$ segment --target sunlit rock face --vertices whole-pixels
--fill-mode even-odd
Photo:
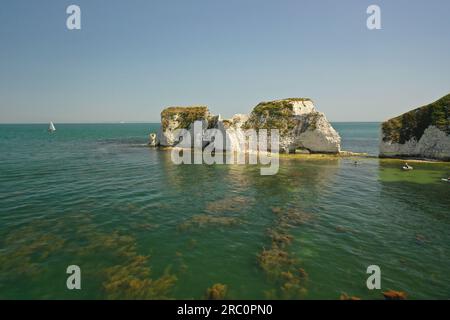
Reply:
[[[410,111],[400,116],[390,119],[382,124],[382,128],[380,148],[380,157],[411,157],[435,159],[450,161],[450,115],[449,111],[450,99],[450,94],[432,103]]]
[[[246,148],[242,143],[248,135],[248,130],[253,129],[257,132],[262,129],[266,129],[270,133],[270,129],[278,129],[280,137],[280,152],[294,152],[299,149],[320,153],[340,153],[340,137],[327,120],[324,114],[316,111],[313,103],[310,99],[300,98],[294,98],[261,103],[256,106],[249,115],[237,114],[230,119],[223,119],[219,116],[213,116],[205,106],[185,107],[173,107],[165,109],[161,114],[162,125],[158,135],[159,144],[163,146],[173,146],[188,148],[194,145],[204,147],[208,145],[218,151],[230,151],[241,152]],[[201,130],[193,130],[195,121],[202,122]],[[188,133],[180,134],[176,129],[187,129]],[[217,136],[221,136],[224,142],[217,140]]]
[[[244,126],[245,128],[266,129],[278,129],[280,134],[280,151],[291,153],[298,149],[306,150],[310,152],[325,153],[339,153],[341,140],[339,135],[330,124],[323,113],[316,111],[314,104],[309,98],[292,98],[267,102],[262,102],[253,109],[248,120]]]
[[[204,137],[206,141],[208,141],[210,148],[208,149],[214,149],[218,151],[244,152],[246,146],[241,143],[245,142],[246,137],[245,132],[242,128],[249,116],[242,114],[236,114],[230,119],[222,119],[219,114],[216,122],[211,126],[213,130],[208,130]],[[218,139],[219,136],[223,139]]]
[[[213,122],[214,117],[209,112],[208,108],[205,106],[190,106],[186,107],[171,107],[164,109],[161,113],[161,127],[158,133],[157,138],[161,146],[174,146],[190,148],[191,146],[198,145],[193,143],[200,141],[200,145],[202,145],[202,132],[198,133],[196,137],[194,134],[193,125],[196,121],[202,122],[204,131],[208,128],[209,122]],[[184,135],[180,133],[179,129],[185,129],[189,131],[191,139],[187,139],[187,134]]]
[[[398,143],[390,141],[382,141],[380,145],[380,157],[413,157],[434,159],[450,161],[450,135],[434,126],[429,126],[424,132],[420,139],[417,141],[415,137],[412,137],[403,143]]]

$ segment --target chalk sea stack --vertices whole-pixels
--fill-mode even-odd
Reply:
[[[316,111],[313,101],[307,98],[292,98],[259,103],[249,115],[243,114],[236,114],[230,119],[222,119],[220,115],[212,115],[206,106],[171,107],[164,109],[161,113],[161,128],[157,136],[157,144],[164,146],[191,147],[195,142],[203,147],[214,142],[208,135],[207,129],[217,129],[221,131],[228,143],[215,146],[216,150],[241,152],[240,142],[245,136],[245,130],[252,129],[278,129],[280,136],[280,152],[292,153],[299,151],[314,153],[331,153],[336,154],[340,152],[340,137],[328,121],[323,113]],[[186,129],[190,132],[191,142],[184,138],[179,139],[176,132],[177,129]],[[202,121],[202,131],[194,134],[193,125],[195,121]]]
[[[380,144],[380,157],[423,158],[450,161],[450,115],[449,111],[450,101],[450,93],[442,98],[430,104],[418,108],[391,119],[382,124],[382,138]]]
[[[189,129],[195,121],[202,121],[207,127],[211,121],[212,123],[212,116],[209,112],[207,106],[197,106],[190,106],[184,107],[180,106],[174,107],[168,107],[161,112],[161,127],[157,135],[158,144],[162,146],[173,146],[177,145],[181,147],[179,140],[176,134],[178,129]]]
[[[308,98],[292,98],[268,102],[259,103],[252,111],[244,127],[256,129],[278,129],[280,133],[280,150],[288,153],[292,153],[299,149],[307,150],[311,152],[324,153],[340,153],[340,137],[328,121],[323,113],[316,111],[312,100]]]

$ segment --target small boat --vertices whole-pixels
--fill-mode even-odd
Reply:
[[[53,123],[54,122],[50,122],[48,129],[49,130],[47,131],[51,133],[56,131],[56,129]]]
[[[447,182],[449,182],[450,184],[450,179],[443,178],[440,180]]]
[[[413,167],[409,166],[403,166],[402,169],[405,170],[413,170]]]

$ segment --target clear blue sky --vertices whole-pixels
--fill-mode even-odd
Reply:
[[[0,122],[63,122],[158,121],[161,109],[170,105],[207,104],[214,113],[228,117],[235,113],[246,113],[260,101],[291,97],[311,97],[319,108],[331,121],[379,121],[432,101],[450,92],[450,0],[413,1],[319,0],[312,1],[288,0],[141,0],[70,0],[38,1],[4,0],[0,4]],[[80,5],[82,13],[82,29],[77,31],[66,30],[66,7],[71,4]],[[382,11],[382,30],[369,31],[366,27],[366,8],[371,4],[378,4]]]

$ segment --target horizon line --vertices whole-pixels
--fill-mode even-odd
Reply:
[[[115,121],[93,122],[64,122],[51,121],[47,122],[0,122],[0,125],[47,125],[51,122],[62,125],[67,124],[119,124],[117,125],[124,124],[161,124],[161,122],[145,121]],[[330,123],[380,123],[385,122],[380,120],[374,121],[375,120],[369,121],[366,120],[362,121],[357,120],[345,121],[335,121],[329,120]]]

